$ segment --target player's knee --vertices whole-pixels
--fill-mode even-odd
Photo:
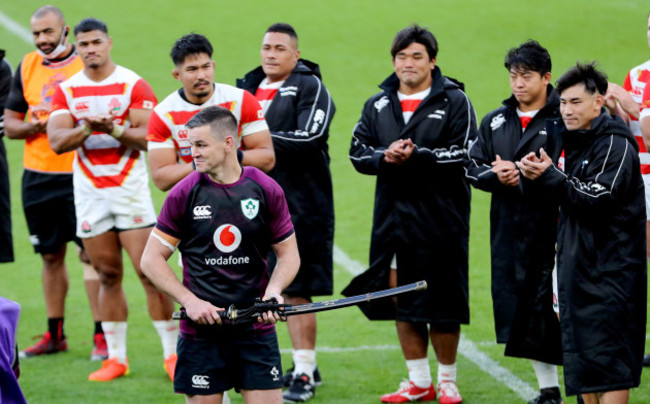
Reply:
[[[101,265],[96,268],[100,278],[101,283],[106,286],[112,286],[121,283],[122,279],[123,272],[122,268],[104,265]]]
[[[42,255],[43,264],[45,270],[53,270],[53,271],[62,269],[64,266],[64,258],[61,254],[55,253],[47,253]]]

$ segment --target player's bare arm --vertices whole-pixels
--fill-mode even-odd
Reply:
[[[552,161],[550,157],[544,150],[542,147],[540,150],[540,159],[532,152],[527,155],[518,162],[516,164],[523,174],[527,179],[534,180],[541,176],[546,169],[552,165]]]
[[[37,119],[38,114],[33,111],[32,118],[29,122],[25,121],[26,114],[14,111],[9,109],[4,109],[4,115],[5,133],[9,139],[25,139],[35,134],[45,132],[47,125],[47,119],[43,120]]]
[[[297,273],[300,266],[300,260],[295,233],[288,238],[271,246],[277,258],[277,262],[270,279],[262,300],[267,300],[274,298],[280,303],[284,303],[284,299],[281,294],[284,289],[292,282]],[[263,315],[263,321],[270,323],[274,323],[280,320],[280,316],[276,313],[268,312]]]
[[[206,301],[200,299],[181,283],[167,262],[180,240],[154,228],[146,244],[141,260],[141,267],[142,271],[154,284],[157,288],[168,295],[184,307],[190,319],[199,324],[221,324],[221,319],[217,313],[224,308],[219,308]]]
[[[257,167],[265,172],[271,171],[275,164],[275,154],[269,130],[263,130],[243,137],[241,141],[242,145],[243,153],[242,165]]]
[[[167,191],[172,188],[175,184],[192,172],[193,168],[191,164],[179,164],[178,162],[176,150],[172,148],[156,148],[148,151],[148,162],[151,173],[152,179],[156,187],[163,191]]]
[[[56,153],[60,154],[74,150],[81,146],[88,136],[92,133],[87,126],[83,125],[76,126],[73,117],[68,113],[60,113],[52,116],[48,119],[47,128],[48,139],[52,148]]]

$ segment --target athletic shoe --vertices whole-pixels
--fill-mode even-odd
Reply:
[[[91,381],[104,381],[102,382],[110,381],[119,377],[124,376],[129,374],[128,360],[126,365],[119,362],[117,358],[110,358],[103,361],[100,369],[90,374],[88,378]]]
[[[436,390],[432,383],[428,388],[421,388],[417,386],[411,381],[407,380],[403,380],[400,384],[399,388],[395,393],[386,394],[381,397],[381,401],[385,403],[396,403],[432,401],[436,399]]]
[[[37,343],[32,346],[25,349],[19,353],[19,358],[28,358],[45,354],[52,354],[60,352],[64,352],[68,350],[67,344],[67,340],[64,338],[58,341],[54,341],[51,336],[51,334],[48,330],[43,336],[34,337],[34,339],[41,338]]]
[[[91,354],[90,361],[102,361],[108,359],[108,352],[107,345],[104,334],[100,333],[95,334],[93,339],[94,341],[94,346],[92,352],[91,350]]]
[[[283,394],[283,401],[294,403],[295,402],[304,402],[308,400],[314,396],[315,392],[315,386],[311,383],[308,374],[302,373],[293,379],[288,389]]]
[[[650,354],[646,355],[645,354],[643,361],[643,366],[645,367],[649,367],[650,365]]]
[[[539,395],[532,400],[527,403],[529,404],[564,404],[562,399],[561,394],[559,387],[551,388],[541,390]]]
[[[527,403],[530,404],[563,404],[563,402],[561,397],[556,397],[540,394],[532,400]]]
[[[175,354],[170,354],[164,361],[163,366],[169,377],[172,382],[174,381],[175,369],[177,361],[177,354],[173,353]]]
[[[441,381],[438,385],[439,400],[440,404],[457,404],[462,402],[462,398],[460,394],[457,386],[455,382],[451,381]]]
[[[283,383],[284,387],[289,387],[293,378],[293,372],[295,368],[295,363],[291,368],[286,371],[283,376]],[[317,388],[318,387],[322,385],[322,381],[320,373],[317,364],[313,373],[314,384]]]

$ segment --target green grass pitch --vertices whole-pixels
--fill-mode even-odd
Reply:
[[[393,35],[404,26],[416,22],[432,29],[441,46],[437,61],[444,74],[463,81],[480,119],[509,95],[508,77],[502,63],[506,50],[532,37],[548,48],[554,61],[553,80],[576,61],[598,60],[613,82],[622,83],[628,69],[650,58],[645,34],[648,3],[636,0],[616,1],[594,0],[557,1],[430,0],[284,1],[279,2],[202,0],[190,2],[144,1],[85,2],[62,0],[57,2],[72,27],[83,17],[93,16],[105,21],[114,40],[112,59],[144,76],[161,100],[180,85],[171,77],[170,47],[179,36],[193,31],[207,35],[215,47],[216,80],[230,84],[259,63],[259,50],[263,32],[272,22],[291,22],[299,32],[302,57],[318,62],[337,107],[330,138],[336,209],[336,244],[353,259],[367,264],[374,186],[374,179],[355,172],[347,157],[351,133],[365,100],[378,91],[376,86],[392,71],[389,50]],[[159,340],[147,315],[142,289],[129,264],[125,270],[125,287],[130,307],[128,342],[131,375],[107,384],[89,383],[86,376],[99,365],[89,361],[92,321],[83,288],[81,268],[72,252],[67,259],[70,277],[66,324],[70,351],[64,354],[22,361],[21,384],[29,403],[183,402],[183,396],[175,395],[164,372]],[[368,322],[355,307],[319,314],[318,361],[324,381],[312,403],[378,403],[380,395],[395,389],[406,371],[392,322]],[[471,324],[462,328],[465,339],[479,351],[458,357],[458,382],[466,403],[524,403],[520,395],[492,376],[504,369],[534,389],[538,388],[529,362],[503,357],[503,347],[494,344],[489,275],[489,195],[473,191],[470,255]],[[32,253],[21,205],[22,142],[4,139],[9,154],[16,262],[0,266],[0,294],[23,305],[17,340],[22,348],[32,343],[31,337],[43,333],[46,326],[39,257]],[[13,67],[34,47],[0,23],[0,43]],[[28,29],[30,14],[43,3],[32,0],[1,1],[0,12]],[[650,403],[650,376],[644,375],[641,387],[632,391],[631,403]],[[335,291],[340,291],[352,277],[342,266],[335,267]],[[282,349],[290,348],[285,326],[278,327]],[[478,356],[491,361],[483,371],[474,360]],[[165,194],[154,190],[155,204],[159,209]],[[285,365],[290,361],[290,354],[284,354]],[[241,402],[240,396],[231,394],[235,402]],[[434,376],[436,369],[435,359],[431,359]]]

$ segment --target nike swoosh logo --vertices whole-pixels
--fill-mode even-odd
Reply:
[[[414,401],[424,396],[428,393],[426,390],[425,392],[418,394],[414,394],[414,395],[407,393],[400,394],[404,397],[410,400],[410,401]]]

